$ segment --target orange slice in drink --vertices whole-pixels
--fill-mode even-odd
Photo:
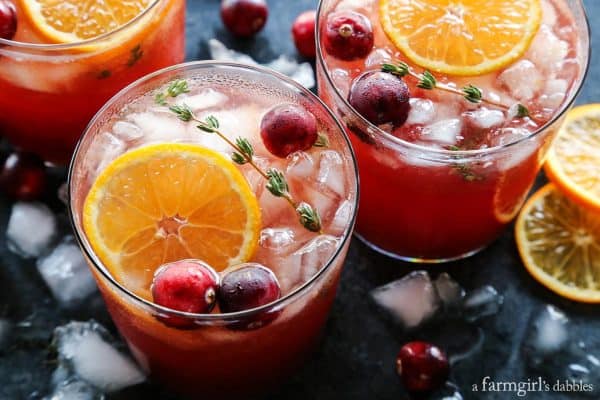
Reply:
[[[467,76],[478,75],[497,70],[513,62],[523,55],[530,45],[541,24],[542,14],[540,0],[380,0],[380,20],[384,30],[390,39],[411,61],[427,69],[447,74]]]
[[[84,203],[82,220],[85,233],[93,249],[115,278],[136,293],[149,298],[149,289],[155,270],[164,263],[190,258],[201,259],[218,270],[249,260],[255,252],[261,224],[260,209],[256,198],[245,178],[232,162],[220,154],[202,147],[186,144],[155,144],[135,149],[117,158],[102,172],[93,185]]]
[[[571,300],[590,303],[600,303],[600,214],[591,212],[572,202],[552,184],[548,184],[533,195],[526,203],[517,220],[515,227],[516,240],[521,258],[530,274],[539,282],[556,293]]]
[[[549,152],[544,168],[547,175],[552,182],[571,199],[595,212],[600,213],[600,104],[590,104],[573,108],[568,114],[552,147]]]
[[[19,0],[19,5],[33,28],[44,38],[53,43],[72,43],[94,38],[115,30],[133,19],[149,6],[152,0],[121,1],[117,0],[60,0]]]

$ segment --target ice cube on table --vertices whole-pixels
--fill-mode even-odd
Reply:
[[[473,322],[485,317],[491,316],[498,313],[504,301],[503,296],[497,292],[495,288],[489,285],[485,285],[485,286],[475,289],[467,293],[462,304],[462,310],[463,314],[468,321]]]
[[[445,308],[448,309],[457,307],[465,296],[465,291],[448,273],[444,272],[439,275],[434,281],[434,285],[441,301]]]
[[[446,119],[448,120],[443,120],[424,127],[421,136],[421,140],[442,145],[454,145],[459,141],[459,137],[462,127],[462,121],[459,119]]]
[[[8,224],[6,235],[8,249],[17,254],[25,258],[31,258],[36,257],[43,253],[50,245],[56,235],[57,227],[57,222],[56,218],[52,212],[46,205],[36,202],[18,202],[13,205]]]
[[[110,393],[141,383],[146,379],[145,375],[133,361],[115,348],[112,344],[106,329],[94,321],[84,322],[74,321],[55,329],[54,336],[54,343],[57,349],[59,363],[69,370],[72,374],[101,391]]]
[[[538,69],[549,71],[557,71],[560,67],[561,63],[566,59],[569,51],[569,44],[557,37],[550,26],[546,25],[542,25],[539,30],[527,52],[524,56],[533,62]],[[542,79],[538,74],[538,80]]]
[[[414,124],[425,124],[429,123],[434,119],[436,110],[433,102],[429,99],[415,98],[411,98],[409,101],[411,107],[405,124],[413,125]]]
[[[543,87],[543,83],[542,75],[534,63],[526,59],[524,59],[517,62],[502,72],[498,77],[498,81],[501,86],[507,90],[510,96],[522,101],[527,101],[532,99]]]
[[[414,271],[400,279],[379,287],[371,291],[371,296],[376,304],[388,312],[407,329],[415,328],[430,319],[438,310],[440,306],[440,299],[427,271]]]
[[[430,400],[463,400],[463,397],[459,390],[459,388],[454,384],[450,382],[446,382],[444,386],[431,394],[428,398]]]
[[[52,393],[43,399],[45,400],[100,400],[97,391],[93,387],[82,381],[76,380],[68,380],[57,385]]]
[[[529,352],[537,358],[538,356],[545,357],[555,353],[563,349],[570,344],[570,321],[562,311],[551,305],[546,305],[541,311],[536,313],[529,325],[527,335],[525,341],[525,345]]]
[[[76,244],[72,236],[67,236],[51,253],[37,260],[37,268],[56,300],[64,307],[72,307],[78,305],[95,291],[96,285],[85,259],[80,249]]]
[[[326,190],[331,191],[343,197],[346,193],[346,181],[344,167],[344,163],[341,155],[336,150],[326,150],[321,153],[319,163],[319,169],[317,175],[317,180]]]
[[[476,110],[464,112],[464,117],[477,127],[485,129],[488,129],[501,124],[506,120],[505,116],[503,112],[499,110],[491,110],[487,108],[483,107]]]

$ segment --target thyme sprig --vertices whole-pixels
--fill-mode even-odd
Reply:
[[[384,63],[381,68],[382,71],[401,77],[410,76],[418,80],[417,87],[427,90],[431,90],[436,89],[462,96],[469,102],[477,104],[482,102],[502,109],[508,111],[510,107],[503,103],[484,97],[481,89],[471,84],[459,89],[451,85],[439,82],[431,72],[426,70],[420,74],[416,72],[407,64],[403,62],[399,62],[396,64]],[[517,117],[521,118],[529,116],[529,111],[524,105],[519,103],[517,106]]]
[[[184,93],[188,93],[189,91],[188,85],[186,80],[181,79],[177,79],[170,83],[166,90],[164,92],[160,92],[155,95],[155,101],[159,104],[165,106],[167,105],[167,98],[171,97],[174,98]]]
[[[174,113],[179,119],[185,122],[193,121],[198,124],[197,127],[200,131],[216,134],[230,146],[235,150],[231,157],[233,162],[240,165],[248,164],[253,168],[267,181],[266,188],[273,196],[282,198],[288,202],[294,209],[299,218],[299,222],[309,231],[322,233],[322,227],[321,218],[317,210],[309,204],[305,202],[298,202],[292,197],[284,173],[274,167],[264,171],[261,167],[257,165],[254,159],[254,150],[250,142],[246,138],[239,137],[233,141],[220,131],[220,125],[218,119],[211,115],[202,120],[199,119],[190,108],[184,103],[180,105],[173,105],[169,107],[170,111]],[[166,105],[166,97],[157,97],[156,100],[158,104]],[[175,97],[182,92],[169,97]]]

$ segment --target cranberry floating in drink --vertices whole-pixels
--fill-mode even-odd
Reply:
[[[317,57],[319,95],[341,119],[352,141],[358,160],[361,182],[361,192],[357,228],[358,236],[374,249],[393,257],[416,262],[440,262],[467,256],[486,246],[497,237],[520,209],[554,136],[583,81],[589,60],[589,32],[585,14],[580,2],[567,0],[490,0],[484,6],[465,0],[454,1],[426,0],[415,2],[400,0],[322,0],[317,19],[318,46]]]

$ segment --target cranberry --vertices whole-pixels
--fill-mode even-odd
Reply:
[[[283,104],[273,108],[264,115],[261,122],[261,135],[264,145],[273,155],[283,158],[296,151],[306,150],[313,146],[318,138],[317,121],[313,114],[304,109],[303,107],[291,104]]]
[[[398,374],[401,378],[406,388],[411,392],[429,392],[441,386],[446,380],[449,374],[449,366],[447,358],[444,352],[436,346],[426,342],[414,341],[406,344],[402,347],[397,357],[396,364]]]
[[[355,110],[372,123],[378,125],[389,123],[400,125],[406,121],[410,109],[409,98],[409,89],[405,82],[400,78],[391,74],[379,71],[370,71],[361,75],[354,80],[351,87],[348,100]]]
[[[350,61],[366,57],[370,52],[374,44],[374,37],[372,27],[368,18],[361,14],[350,11],[341,11],[343,12],[333,13],[328,16],[323,37],[324,47],[329,54],[341,60]]]
[[[219,276],[211,267],[201,261],[193,260],[183,260],[167,264],[160,267],[155,274],[151,288],[153,300],[156,304],[175,310],[192,313],[208,313],[215,307],[219,283]],[[164,316],[160,318],[168,325],[182,328],[193,326],[193,321],[187,319]]]
[[[292,27],[292,33],[295,45],[299,53],[303,56],[309,58],[315,58],[316,54],[315,29],[316,11],[312,10],[301,13],[296,19]]]
[[[15,7],[12,3],[5,0],[0,0],[0,38],[10,40],[13,38],[16,33],[17,29],[17,16]]]
[[[271,270],[257,263],[246,263],[235,267],[225,272],[221,280],[221,288],[219,294],[219,304],[221,311],[227,313],[240,311],[258,307],[277,300],[281,294],[280,287],[277,278]]]
[[[46,186],[46,168],[42,160],[35,155],[28,153],[15,152],[9,155],[6,159],[0,172],[0,185],[5,193],[9,196],[15,199],[28,201],[37,199],[44,193]]]
[[[260,31],[264,26],[268,17],[268,8],[265,0],[223,0],[221,4],[221,17],[225,26],[235,35],[242,37],[249,37]]]

